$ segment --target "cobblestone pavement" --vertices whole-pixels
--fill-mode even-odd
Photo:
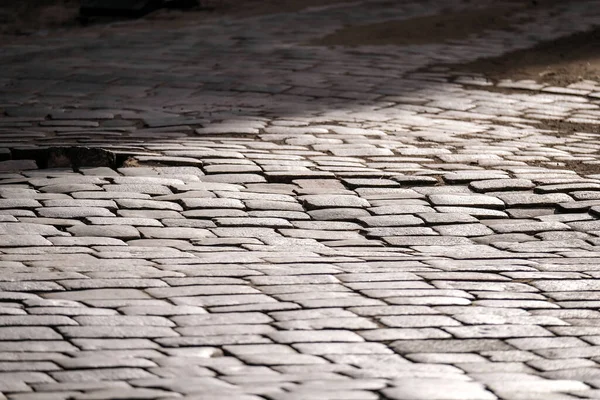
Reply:
[[[474,6],[460,1],[356,2],[238,20],[222,17],[197,24],[159,29],[147,22],[92,28],[71,34],[26,39],[0,47],[0,158],[0,399],[64,399],[401,400],[555,400],[600,398],[600,250],[600,164],[599,149],[600,83],[586,82],[560,88],[523,81],[488,82],[485,78],[440,66],[499,54],[592,27],[600,18],[593,1],[541,7],[511,29],[440,44],[343,48],[305,45],[345,24],[407,18]],[[541,129],[540,122],[559,119],[589,128],[568,133]],[[481,7],[499,2],[477,1]]]

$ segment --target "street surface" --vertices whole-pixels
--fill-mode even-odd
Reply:
[[[560,2],[531,10],[510,29],[492,30],[441,43],[343,47],[310,44],[344,26],[413,18],[498,4],[493,1],[451,1],[357,1],[245,18],[210,17],[195,23],[138,21],[35,36],[0,45],[0,143],[0,385],[0,399],[23,400],[179,399],[218,400],[545,400],[600,399],[600,101],[600,82],[586,81],[560,87],[528,81],[494,81],[443,64],[454,65],[523,48],[593,27],[600,22],[600,11],[594,1]]]

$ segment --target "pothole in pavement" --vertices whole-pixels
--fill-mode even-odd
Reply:
[[[76,171],[84,167],[94,168],[95,167],[106,167],[115,169],[123,165],[132,155],[132,153],[111,151],[101,148],[77,146],[70,146],[68,147],[19,147],[9,149],[9,153],[5,155],[4,160],[21,161],[35,161],[38,169],[57,168],[71,168]]]

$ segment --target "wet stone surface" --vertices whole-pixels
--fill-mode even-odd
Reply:
[[[541,121],[557,117],[598,127],[600,82],[589,81],[558,88],[532,82],[497,82],[440,65],[499,55],[598,24],[600,17],[588,1],[531,8],[507,30],[483,31],[468,38],[424,45],[327,47],[306,45],[346,24],[377,23],[397,14],[409,19],[444,12],[440,2],[355,2],[241,19],[218,15],[194,24],[158,29],[147,21],[23,39],[0,48],[0,399],[193,399],[278,400],[310,399],[487,400],[598,398],[600,347],[599,245],[600,241],[600,163],[597,128],[568,132],[538,128]],[[474,6],[455,0],[443,4],[455,11]]]

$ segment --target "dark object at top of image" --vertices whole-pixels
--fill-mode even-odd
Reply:
[[[161,8],[190,8],[198,5],[198,0],[81,0],[81,5],[80,12],[82,16],[109,16],[138,17]]]

